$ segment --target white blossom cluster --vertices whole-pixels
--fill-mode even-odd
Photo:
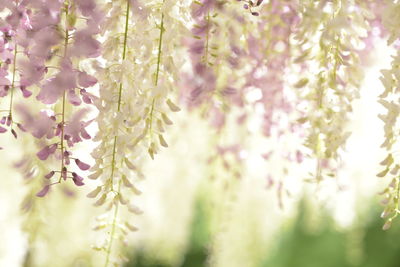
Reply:
[[[185,33],[185,27],[183,23],[181,9],[183,1],[170,1],[110,1],[105,5],[109,13],[103,28],[104,44],[102,56],[106,63],[102,66],[97,66],[100,89],[100,96],[96,104],[99,114],[96,120],[98,124],[99,130],[93,141],[99,142],[92,154],[96,162],[88,178],[100,180],[100,185],[87,196],[96,198],[95,205],[100,206],[105,205],[110,216],[103,216],[96,229],[105,229],[109,232],[106,242],[95,248],[106,252],[106,265],[110,262],[117,262],[123,257],[115,257],[112,252],[113,239],[122,238],[126,235],[127,231],[136,231],[134,224],[127,215],[121,220],[122,207],[135,214],[141,214],[140,209],[132,203],[132,194],[139,195],[140,191],[137,187],[137,181],[144,177],[141,171],[141,160],[146,154],[153,159],[162,146],[168,146],[163,134],[167,127],[172,124],[169,113],[181,110],[173,103],[174,93],[174,83],[178,78],[180,59],[175,48],[179,42],[179,35]]]
[[[387,156],[380,164],[385,168],[376,175],[379,177],[390,177],[390,183],[381,193],[383,199],[381,202],[385,207],[381,215],[386,221],[383,227],[384,230],[390,229],[393,219],[397,217],[399,213],[400,183],[399,175],[400,165],[400,159],[398,153],[399,146],[398,137],[399,126],[398,121],[398,117],[400,113],[399,95],[400,73],[400,53],[398,49],[391,63],[391,69],[385,69],[381,71],[381,81],[385,89],[381,95],[379,101],[387,111],[386,114],[380,114],[379,117],[384,123],[384,130],[385,140],[381,146],[387,150]],[[400,4],[397,0],[397,3],[390,1],[383,13],[382,19],[384,26],[389,32],[388,45],[392,45],[400,36],[398,25],[400,25],[400,18],[399,14],[400,8]]]
[[[295,86],[303,102],[304,117],[299,119],[299,123],[306,123],[309,132],[305,145],[309,148],[311,156],[317,159],[316,169],[311,180],[319,182],[327,175],[333,177],[340,162],[340,150],[344,148],[346,141],[350,134],[345,128],[349,119],[349,115],[352,110],[352,101],[358,97],[360,84],[363,78],[363,74],[359,67],[360,62],[358,53],[361,49],[361,38],[366,37],[369,28],[368,19],[373,15],[362,5],[356,5],[355,1],[302,1],[302,17],[297,35],[294,43],[299,46],[302,52],[293,60],[307,70],[304,76]]]

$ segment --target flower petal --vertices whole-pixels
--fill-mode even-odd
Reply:
[[[97,83],[97,79],[94,77],[90,75],[89,75],[85,72],[79,72],[78,77],[78,83],[80,86],[85,88],[90,87],[96,84]]]
[[[89,169],[90,167],[91,166],[83,162],[78,159],[75,159],[75,162],[80,169],[84,171]]]
[[[50,186],[51,185],[46,185],[41,191],[36,194],[37,197],[43,197],[49,192]]]

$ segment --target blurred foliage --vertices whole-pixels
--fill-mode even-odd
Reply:
[[[382,230],[382,221],[378,214],[380,207],[371,207],[372,212],[368,214],[365,222],[356,222],[354,226],[347,230],[338,230],[330,216],[326,214],[323,215],[318,231],[313,231],[307,230],[307,218],[310,214],[303,202],[300,205],[299,214],[295,222],[287,231],[282,234],[281,239],[275,250],[265,262],[262,266],[269,267],[291,267],[295,266],[304,267],[372,267],[396,267],[400,266],[400,242],[398,242],[400,235],[400,226],[396,225],[388,232]],[[358,247],[352,247],[348,245],[353,243],[354,233],[361,233],[361,238]],[[359,250],[361,253],[359,259],[352,259],[352,250]]]
[[[346,230],[339,230],[327,212],[322,212],[318,227],[314,229],[309,226],[309,218],[313,215],[303,200],[300,204],[298,216],[287,227],[281,234],[271,250],[265,253],[266,257],[259,267],[387,267],[400,267],[400,226],[395,223],[390,231],[382,231],[382,222],[378,214],[380,207],[371,207],[371,212],[365,220]],[[207,248],[211,239],[209,231],[207,214],[204,205],[198,200],[193,221],[190,242],[188,249],[180,267],[198,267],[207,266]],[[151,260],[151,256],[146,256],[141,252],[131,256],[131,261],[124,267],[175,267]],[[356,235],[361,236],[360,242],[353,242]],[[354,258],[352,250],[356,250],[361,253]]]
[[[206,208],[203,201],[199,200],[194,207],[195,212],[192,224],[192,229],[190,239],[188,246],[189,246],[184,257],[181,267],[200,267],[207,266],[206,262],[207,260],[207,246],[210,241],[210,236],[208,223],[209,221],[207,215]],[[133,254],[129,263],[124,266],[126,267],[173,267],[168,264],[157,262],[149,256],[143,255],[143,253],[136,253],[134,256]]]

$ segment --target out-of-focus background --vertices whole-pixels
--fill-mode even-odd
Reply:
[[[376,98],[383,90],[379,80],[379,70],[389,66],[391,52],[382,41],[368,60],[367,72],[360,99],[355,101],[352,122],[348,125],[353,135],[348,139],[347,151],[342,154],[342,167],[336,178],[329,179],[317,185],[305,182],[308,172],[315,162],[308,158],[301,164],[285,168],[285,162],[279,158],[273,158],[267,162],[261,155],[267,146],[277,150],[301,145],[302,140],[292,136],[277,140],[267,140],[253,131],[259,121],[256,112],[247,127],[251,136],[234,128],[227,128],[226,132],[218,135],[199,114],[181,112],[176,115],[168,137],[169,147],[143,166],[146,178],[138,184],[143,194],[137,197],[137,205],[143,210],[143,214],[131,217],[131,221],[139,227],[139,231],[129,235],[129,243],[120,249],[129,256],[127,266],[145,267],[180,266],[254,267],[258,266],[275,267],[341,267],[345,266],[384,267],[400,266],[400,222],[395,222],[389,231],[383,231],[378,192],[388,182],[376,177],[384,153],[379,147],[383,139],[383,125],[377,116],[382,110]],[[86,187],[67,198],[64,192],[54,192],[47,198],[34,200],[40,204],[34,214],[21,213],[21,201],[27,190],[24,181],[11,164],[20,158],[16,148],[13,154],[8,150],[1,153],[0,194],[0,266],[100,266],[103,261],[100,254],[94,252],[91,247],[104,238],[92,229],[96,217],[102,213],[84,196],[96,186],[88,180]],[[230,140],[242,139],[245,148],[239,154],[239,162],[227,153],[225,162],[209,160],[215,152],[215,142],[230,144]],[[1,142],[9,148],[21,146],[28,147],[7,137],[2,137]],[[90,163],[89,148],[81,147],[82,157]],[[31,229],[30,236],[25,232],[27,228]]]

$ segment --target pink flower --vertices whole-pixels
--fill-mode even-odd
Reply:
[[[71,153],[68,151],[64,151],[64,160],[66,165],[69,165],[70,163],[70,157]]]
[[[8,72],[4,69],[0,68],[0,96],[6,96],[10,87],[11,83],[6,77],[8,74]]]
[[[8,115],[6,118],[6,125],[9,126],[11,125],[12,121],[11,115]]]
[[[5,8],[12,9],[14,5],[12,1],[1,1],[0,4],[1,2],[0,6],[0,10],[3,10]]]
[[[36,194],[37,197],[43,197],[49,192],[50,186],[51,185],[46,185],[41,191]]]
[[[303,152],[302,154],[298,149],[296,152],[296,159],[297,163],[302,163],[304,158]]]
[[[209,30],[209,24],[203,21],[198,23],[198,26],[192,28],[192,30],[191,30],[194,35],[201,36],[205,35],[208,30]]]
[[[77,56],[75,57],[80,57],[80,56],[93,58],[94,57],[98,57],[100,54],[100,42],[93,38],[93,31],[89,29],[85,29],[83,30],[77,31],[75,35],[75,41],[74,45],[71,50],[72,55]]]
[[[79,106],[82,102],[79,96],[76,94],[74,89],[70,89],[72,90],[68,90],[68,99],[71,104],[77,106]]]
[[[87,104],[93,104],[94,100],[95,100],[98,98],[92,94],[88,93],[85,89],[81,89],[80,91],[81,97],[82,95],[82,100]]]
[[[0,55],[1,59],[7,64],[11,64],[13,60],[13,56],[12,49],[6,49],[4,50],[0,53]]]
[[[31,96],[32,94],[32,92],[28,90],[27,90],[25,86],[20,86],[20,89],[22,93],[24,98],[27,98]]]
[[[79,186],[83,186],[84,185],[83,180],[83,178],[75,173],[75,172],[72,173],[73,179],[73,183],[74,181],[75,185]]]
[[[61,39],[60,33],[52,27],[46,27],[35,33],[34,37],[33,35],[33,40],[34,44],[31,50],[31,54],[38,57],[46,59],[49,56],[51,47],[57,44],[58,44]]]
[[[195,41],[190,43],[192,44],[189,47],[189,51],[191,54],[200,55],[203,53],[204,49],[204,42],[200,41]]]
[[[70,140],[71,144],[76,143],[82,141],[81,136],[86,139],[90,138],[85,129],[86,125],[87,127],[91,121],[87,122],[82,121],[87,112],[87,109],[82,109],[73,114],[73,115],[66,125],[64,130],[66,135],[70,136]]]
[[[45,160],[52,154],[56,151],[57,147],[57,143],[56,143],[49,146],[44,147],[44,148],[37,153],[38,158],[41,160]]]
[[[50,172],[44,176],[46,179],[50,179],[55,173],[55,171],[52,171]]]
[[[85,122],[84,121],[83,126],[81,129],[81,134],[82,138],[87,139],[91,139],[91,137],[84,127],[88,126],[92,121],[87,121],[89,122]]]
[[[213,116],[211,119],[211,125],[217,129],[221,129],[225,124],[225,120],[226,120],[224,113],[219,109],[216,107],[212,107],[211,110],[211,115]]]
[[[73,2],[75,2],[81,12],[84,16],[90,16],[95,9],[96,8],[96,4],[94,0],[76,0]]]
[[[30,4],[37,10],[31,17],[31,24],[34,30],[39,30],[49,26],[56,25],[60,19],[60,15],[61,9],[63,2],[58,0],[54,1],[30,0]]]
[[[61,69],[59,73],[54,77],[48,80],[44,86],[42,87],[40,93],[36,98],[45,104],[55,104],[59,97],[61,97],[66,90],[77,88],[76,79],[77,74],[73,71],[70,60],[64,60],[61,65]]]
[[[142,20],[146,19],[150,12],[149,12],[148,8],[146,8],[145,4],[140,1],[134,0],[129,0],[131,7],[132,13],[139,17],[140,20]]]
[[[17,123],[17,126],[22,132],[26,132],[26,129],[19,123]]]
[[[61,176],[65,181],[67,178],[67,168],[65,167],[64,166],[61,172]]]
[[[78,83],[80,86],[85,88],[90,87],[96,84],[97,83],[97,79],[94,77],[90,75],[89,75],[85,72],[79,72],[78,77]]]
[[[80,169],[84,171],[88,170],[90,167],[91,166],[83,162],[78,159],[75,159],[75,162]]]
[[[24,129],[32,134],[35,138],[41,138],[46,135],[51,136],[53,131],[53,127],[55,123],[45,112],[41,112],[37,115],[33,115],[27,107],[21,104],[16,106],[16,110],[20,116]]]
[[[43,76],[45,72],[45,68],[40,62],[39,65],[36,61],[20,60],[19,63],[18,69],[19,69],[21,76],[20,85],[23,86],[30,86],[30,85],[38,83],[39,81],[43,79]]]
[[[201,5],[194,3],[192,4],[194,8],[193,8],[192,12],[192,16],[195,18],[204,17],[208,11],[212,9],[214,5],[214,2],[217,2],[213,0],[203,0]]]

